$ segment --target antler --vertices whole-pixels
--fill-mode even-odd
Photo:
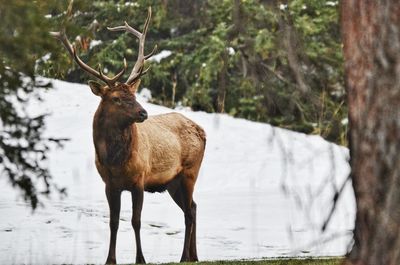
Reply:
[[[126,82],[128,85],[133,83],[142,76],[148,71],[150,67],[143,71],[145,61],[151,57],[155,52],[157,48],[156,44],[151,53],[147,55],[144,55],[144,43],[151,16],[151,7],[148,8],[148,14],[147,18],[145,22],[143,33],[141,33],[133,28],[125,21],[125,25],[123,26],[112,27],[112,28],[108,27],[108,30],[113,31],[125,31],[134,35],[139,38],[139,49],[138,56],[137,60],[127,81]]]
[[[97,71],[92,68],[82,61],[77,54],[76,51],[75,47],[70,43],[66,35],[65,30],[66,29],[63,29],[59,32],[50,32],[51,35],[61,41],[71,56],[82,69],[91,74],[97,78],[103,81],[111,88],[125,72],[127,67],[126,59],[124,57],[124,67],[118,74],[111,78],[105,75],[101,69],[100,64],[99,67],[99,71]]]

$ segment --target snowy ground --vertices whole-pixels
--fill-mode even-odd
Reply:
[[[344,255],[351,241],[351,231],[353,227],[355,207],[353,194],[349,182],[339,200],[336,212],[325,232],[321,233],[321,227],[330,210],[334,193],[344,182],[348,174],[348,150],[325,141],[319,137],[300,134],[263,124],[230,117],[226,115],[200,113],[181,110],[181,112],[201,125],[207,131],[207,145],[205,157],[194,195],[198,205],[198,251],[200,260],[238,259],[303,255],[310,256]],[[54,80],[55,89],[44,94],[45,102],[34,106],[33,111],[53,113],[48,119],[48,135],[70,138],[63,149],[52,150],[49,166],[56,182],[68,188],[69,196],[63,200],[58,200],[56,196],[41,209],[32,214],[20,197],[2,180],[0,188],[0,264],[24,263],[51,264],[104,263],[108,248],[108,208],[104,193],[104,186],[94,167],[94,152],[91,135],[92,118],[99,101],[87,86]],[[178,261],[183,247],[184,227],[183,215],[167,193],[157,194],[146,193],[142,217],[142,245],[147,262]],[[130,193],[124,193],[117,247],[117,260],[122,263],[135,262],[134,234],[130,224]],[[145,108],[151,115],[172,111],[166,108],[142,102]]]

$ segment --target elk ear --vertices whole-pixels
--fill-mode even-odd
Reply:
[[[99,83],[95,81],[90,80],[88,83],[91,89],[92,93],[96,95],[101,97],[102,96],[105,94],[105,90],[103,86]]]
[[[128,85],[128,88],[131,93],[136,93],[139,87],[141,81],[139,80],[141,79],[138,80],[132,84]]]

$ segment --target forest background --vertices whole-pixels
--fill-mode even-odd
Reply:
[[[52,188],[63,190],[54,184],[45,165],[47,149],[53,144],[62,144],[64,139],[48,139],[43,136],[45,114],[33,116],[25,111],[23,106],[35,95],[39,88],[51,89],[51,83],[45,82],[37,76],[61,79],[66,81],[84,83],[88,81],[88,76],[76,66],[59,42],[48,33],[65,28],[71,42],[75,44],[82,59],[93,67],[100,63],[110,77],[123,67],[123,58],[127,59],[129,69],[136,60],[138,42],[133,36],[108,31],[107,27],[122,25],[125,20],[132,26],[141,30],[147,14],[147,7],[152,6],[153,15],[146,41],[146,54],[157,44],[162,60],[149,62],[150,70],[142,80],[142,85],[151,91],[151,102],[171,107],[189,107],[195,111],[218,112],[310,134],[317,134],[338,144],[347,145],[347,109],[343,75],[343,60],[338,17],[338,1],[304,0],[281,1],[275,0],[181,0],[89,1],[75,0],[72,8],[68,9],[69,1],[12,1],[0,0],[0,78],[0,158],[7,175],[14,186],[21,188],[25,197],[35,209],[40,194],[48,194]]]

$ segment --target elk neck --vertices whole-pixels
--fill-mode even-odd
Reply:
[[[117,126],[114,120],[107,118],[107,114],[100,106],[94,117],[93,124],[93,138],[96,154],[100,163],[106,166],[121,166],[131,158],[133,149],[136,145],[134,139],[137,134],[137,128],[135,123],[122,126]]]

